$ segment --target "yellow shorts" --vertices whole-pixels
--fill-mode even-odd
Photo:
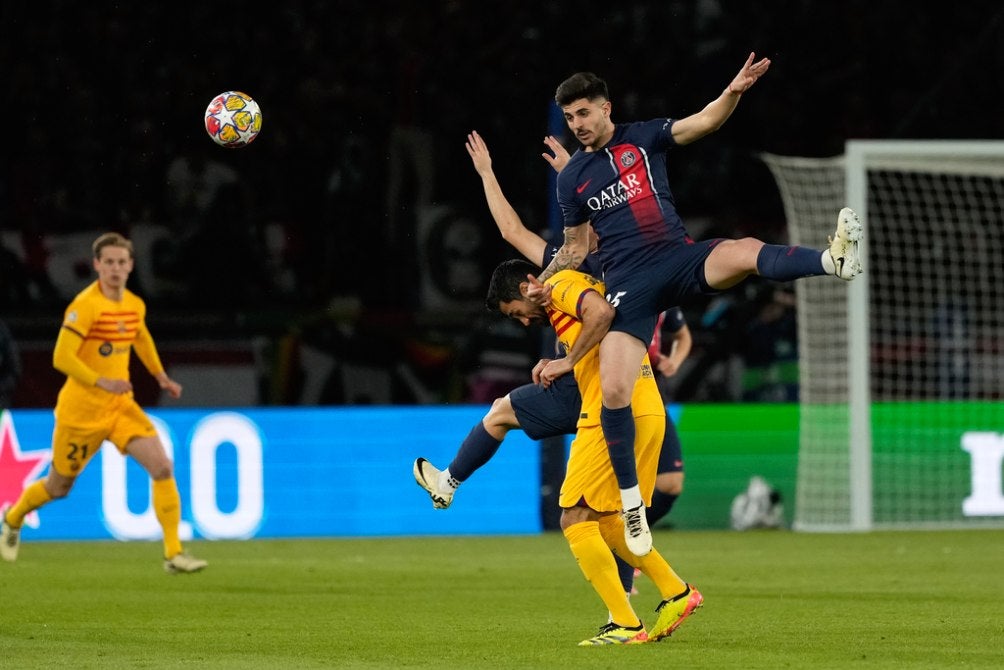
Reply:
[[[85,423],[60,418],[66,413],[57,405],[56,418],[52,446],[52,467],[61,475],[75,477],[81,472],[105,440],[112,442],[122,454],[126,454],[126,447],[133,438],[157,436],[153,423],[130,394],[121,396],[99,416],[88,417]]]
[[[571,445],[565,478],[560,491],[559,504],[561,508],[571,508],[581,504],[599,512],[621,512],[620,490],[610,460],[606,442],[600,425],[580,427]],[[635,452],[639,485],[645,505],[650,506],[658,467],[658,460],[664,436],[666,419],[664,415],[647,415],[635,418],[636,424]]]

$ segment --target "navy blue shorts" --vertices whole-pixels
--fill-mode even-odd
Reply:
[[[704,263],[714,247],[722,239],[715,239],[668,247],[658,254],[648,256],[642,265],[625,265],[611,268],[604,276],[608,298],[616,310],[611,330],[625,332],[638,338],[647,345],[651,341],[658,315],[667,309],[684,304],[687,298],[703,294],[713,294],[718,292],[708,286],[704,277]]]
[[[508,395],[516,417],[521,428],[528,437],[536,441],[551,437],[575,434],[581,408],[581,399],[574,375],[568,373],[558,378],[548,387],[531,383],[512,390]],[[658,463],[658,473],[683,471],[681,442],[672,421],[667,415],[665,436]]]
[[[512,390],[508,395],[521,429],[533,440],[539,440],[550,437],[574,434],[581,409],[581,397],[574,375],[570,373],[557,378],[549,387],[531,383]]]
[[[684,468],[683,464],[681,443],[673,421],[667,415],[665,435],[658,462],[658,473],[682,472]]]

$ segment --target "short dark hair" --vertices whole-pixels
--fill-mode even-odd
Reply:
[[[584,98],[591,101],[601,98],[605,100],[609,99],[608,89],[605,81],[593,73],[589,72],[579,72],[571,76],[561,83],[556,90],[555,100],[559,106],[563,107],[577,100]]]
[[[490,311],[499,312],[501,303],[523,298],[519,288],[521,282],[527,281],[527,275],[540,273],[540,268],[522,259],[511,259],[501,263],[494,269],[490,281],[486,301],[486,306]]]

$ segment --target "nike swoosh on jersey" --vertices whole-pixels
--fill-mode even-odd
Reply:
[[[586,189],[591,182],[592,180],[590,179],[581,185],[576,187],[576,191],[579,195],[580,194]]]

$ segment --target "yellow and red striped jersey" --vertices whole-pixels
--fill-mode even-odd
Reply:
[[[589,275],[573,270],[562,270],[545,282],[552,286],[552,301],[546,311],[557,336],[559,344],[566,353],[570,350],[581,332],[581,304],[585,293],[592,291],[605,297],[605,286],[603,282]],[[577,426],[594,425],[599,424],[602,399],[599,371],[599,346],[592,349],[575,364],[574,373],[582,400],[582,408]],[[640,368],[632,399],[633,416],[657,415],[666,413],[655,379],[647,353]]]
[[[67,308],[53,355],[54,366],[68,377],[60,393],[58,404],[71,403],[87,398],[92,402],[97,398],[112,395],[94,386],[98,378],[129,379],[130,354],[133,348],[151,374],[156,375],[164,371],[153,340],[145,324],[146,307],[144,301],[129,290],[125,290],[121,301],[110,300],[100,290],[99,283],[95,281],[77,295]]]

